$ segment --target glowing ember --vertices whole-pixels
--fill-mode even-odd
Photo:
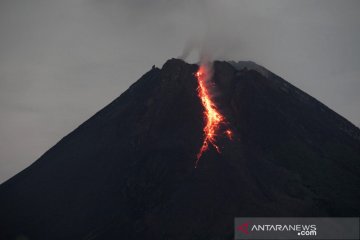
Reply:
[[[233,135],[232,131],[230,130],[226,130],[225,132],[228,138],[231,140],[233,139],[232,135]]]
[[[220,153],[220,149],[217,145],[215,141],[220,125],[225,122],[224,116],[217,110],[216,106],[212,100],[209,91],[209,82],[211,78],[209,68],[205,65],[201,65],[199,69],[195,75],[198,81],[198,94],[204,108],[204,118],[206,122],[203,130],[204,132],[204,138],[202,146],[197,156],[197,160],[195,164],[195,168],[197,167],[199,160],[204,152],[208,149],[210,143],[215,148],[218,153]],[[225,133],[230,140],[232,139],[232,133],[230,130],[226,130]]]

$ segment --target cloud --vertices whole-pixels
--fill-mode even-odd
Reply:
[[[152,1],[140,0],[35,0],[31,1],[22,0],[18,1],[0,1],[0,114],[0,134],[4,140],[0,142],[0,181],[3,181],[30,164],[65,135],[124,91],[154,64],[160,66],[169,58],[180,56],[187,42],[195,41],[214,58],[240,60],[252,60],[262,65],[319,99],[355,123],[360,123],[360,114],[358,107],[360,103],[358,66],[360,62],[360,20],[358,16],[360,2],[343,0],[293,1],[272,0],[254,1],[227,0],[221,1],[210,0],[194,1],[156,0]],[[188,58],[190,62],[199,60],[197,54],[193,53]]]

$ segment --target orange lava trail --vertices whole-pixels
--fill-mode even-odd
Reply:
[[[210,71],[206,65],[201,65],[195,75],[198,81],[198,95],[201,100],[202,104],[204,108],[204,118],[206,122],[203,130],[204,132],[204,138],[203,143],[197,155],[197,159],[195,163],[195,168],[196,168],[201,157],[204,152],[208,150],[209,144],[210,144],[215,148],[218,153],[220,153],[220,149],[215,140],[216,140],[217,133],[219,129],[221,124],[225,122],[224,116],[218,111],[216,106],[212,100],[209,91],[208,87],[209,89]],[[232,133],[229,129],[224,132],[231,141],[232,138]]]

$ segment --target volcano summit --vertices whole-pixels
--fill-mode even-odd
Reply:
[[[348,121],[315,99],[266,69],[251,62],[214,62],[211,82],[216,90],[211,92],[211,100],[215,105],[217,112],[227,121],[216,129],[216,139],[206,142],[207,150],[202,152],[197,168],[193,168],[200,150],[206,140],[204,132],[207,122],[205,116],[204,100],[199,97],[198,65],[186,63],[182,60],[170,59],[161,69],[153,68],[143,76],[124,93],[64,138],[29,167],[0,186],[0,239],[16,239],[21,236],[33,239],[233,239],[234,217],[269,216],[360,216],[360,130]],[[224,134],[227,130],[231,130],[231,136]]]

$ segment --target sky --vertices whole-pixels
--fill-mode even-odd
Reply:
[[[167,59],[180,57],[187,45],[196,45],[210,52],[214,59],[229,60],[253,60],[316,98],[355,124],[360,127],[360,14],[360,0],[299,0],[295,1],[273,0],[196,0],[151,0],[0,0],[0,183],[27,167],[62,138],[123,92],[154,65],[161,67]],[[194,62],[198,60],[196,51],[190,54],[188,61]]]

